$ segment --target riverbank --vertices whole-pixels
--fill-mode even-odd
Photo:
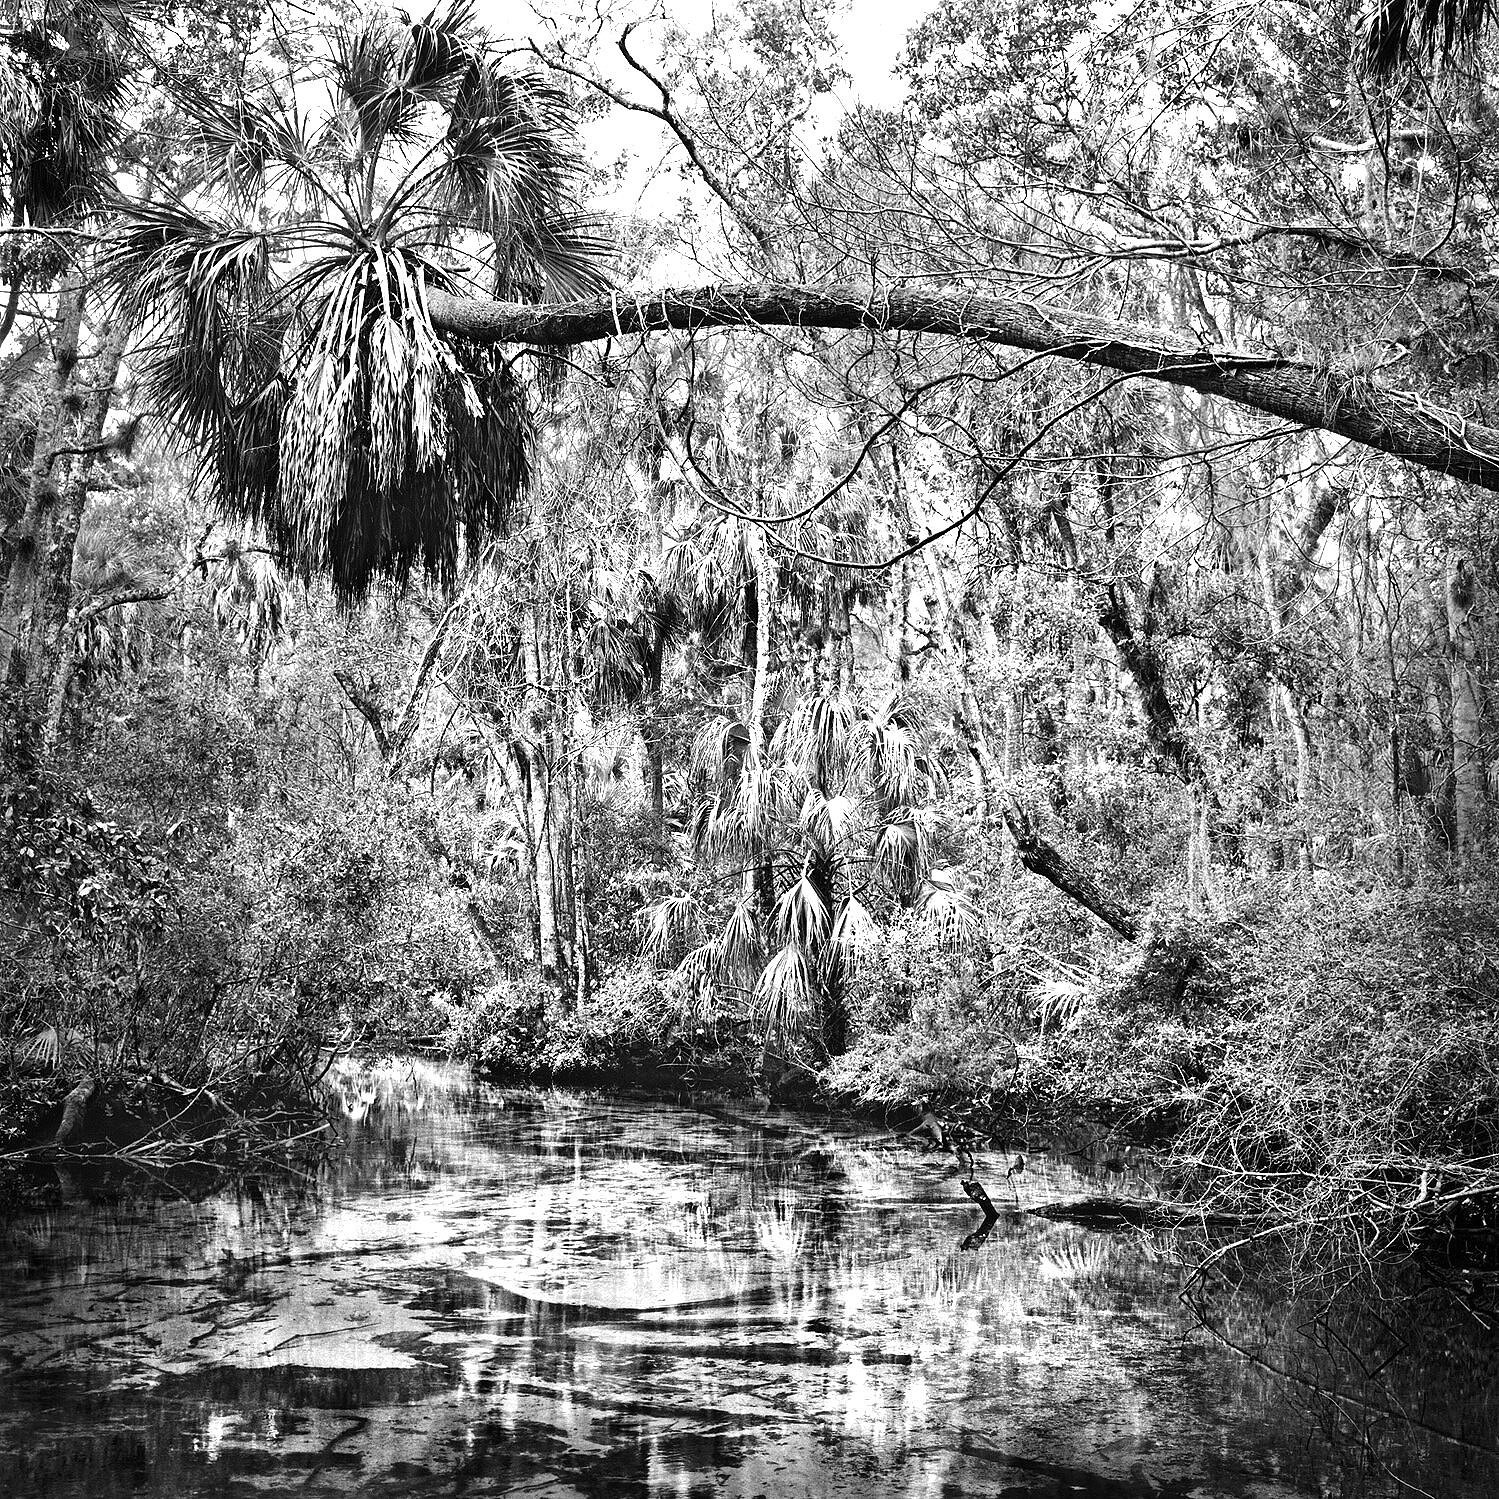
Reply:
[[[69,1080],[54,1074],[24,1074],[0,1080],[0,1215],[44,1205],[86,1180],[90,1191],[106,1200],[137,1187],[143,1176],[208,1190],[229,1175],[265,1168],[280,1169],[313,1151],[331,1126],[319,1099],[269,1080],[227,1092],[205,1084],[192,1088],[154,1074],[114,1074]]]
[[[1148,1160],[1170,1201],[1203,1217],[1242,1223],[1315,1259],[1455,1257],[1484,1275],[1499,1259],[1499,918],[1487,897],[1440,892],[1319,904],[1312,896],[1215,920],[1159,919],[1140,942],[1068,992],[1002,1005],[991,996],[1005,979],[998,965],[986,988],[943,981],[903,1000],[867,970],[850,992],[851,1046],[837,1059],[767,1052],[755,1014],[685,990],[676,975],[635,969],[614,974],[577,1003],[538,982],[497,983],[448,1007],[440,1049],[494,1080],[632,1090],[688,1101],[714,1095],[863,1118],[895,1131],[915,1127],[925,1106],[978,1149],[977,1177],[1006,1170],[1003,1157],[1044,1147],[1063,1151],[1106,1180],[1120,1164]],[[0,1100],[9,1135],[1,1153],[41,1156],[61,1145],[79,1155],[234,1162],[318,1131],[311,1071],[297,1087],[250,1082],[232,1097],[213,1087],[192,1089],[152,1075],[104,1081],[61,1142],[56,1137],[79,1076],[12,1078]]]
[[[540,985],[499,986],[451,1025],[449,1045],[488,1075],[513,1079],[670,1084],[681,1091],[736,1088],[788,1106],[844,1109],[900,1127],[916,1123],[924,1099],[947,1121],[1002,1149],[1055,1145],[1101,1163],[1149,1151],[1177,1203],[1293,1241],[1312,1256],[1455,1254],[1480,1266],[1499,1263],[1499,914],[1489,892],[1442,889],[1322,897],[1313,889],[1208,918],[1161,914],[1139,941],[1082,981],[1038,993],[1015,985],[999,953],[983,987],[940,981],[904,999],[876,972],[863,972],[851,991],[851,1047],[838,1059],[766,1056],[753,1019],[673,987],[674,975],[626,974],[568,1009]]]

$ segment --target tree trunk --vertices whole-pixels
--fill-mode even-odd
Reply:
[[[1127,941],[1137,941],[1140,931],[1140,920],[1137,912],[1102,886],[1087,873],[1040,837],[1030,816],[1009,800],[1004,807],[1004,819],[1023,865],[1033,873],[1039,875],[1101,920]]]
[[[1465,555],[1453,557],[1448,573],[1446,595],[1449,672],[1451,693],[1456,867],[1459,879],[1465,882],[1471,875],[1474,858],[1481,839],[1485,797],[1481,742],[1482,709],[1474,616],[1477,603],[1477,579],[1471,563]]]
[[[52,1143],[55,1147],[64,1145],[75,1135],[82,1121],[84,1113],[96,1090],[96,1080],[89,1075],[73,1088],[65,1097],[63,1114]]]
[[[768,697],[774,636],[774,572],[763,538],[757,536],[754,557],[754,657],[746,725],[749,737],[744,774],[751,776],[750,827],[752,837],[756,830],[766,757]],[[756,857],[745,874],[743,887],[745,896],[756,901],[763,917],[768,920],[775,905],[774,873],[771,864]]]
[[[1271,556],[1272,519],[1267,500],[1263,508],[1259,558],[1261,588],[1272,637],[1278,639],[1284,632],[1294,604],[1315,565],[1322,538],[1337,513],[1342,492],[1333,486],[1313,487],[1292,532],[1290,553],[1277,563]],[[1309,877],[1315,869],[1310,817],[1316,792],[1314,747],[1303,706],[1288,682],[1278,676],[1271,685],[1292,738],[1296,761],[1297,867]]]
[[[395,778],[403,748],[412,731],[412,721],[419,710],[417,698],[425,690],[435,653],[429,646],[398,723],[396,736],[389,731],[379,702],[347,671],[335,670],[333,676],[347,700],[369,728],[387,776]],[[419,814],[416,820],[416,838],[452,890],[460,895],[476,946],[497,970],[500,964],[500,948],[493,931],[478,904],[468,863],[456,860],[442,838],[434,817],[430,823]],[[452,610],[437,627],[443,633]]]
[[[59,291],[52,380],[38,422],[22,515],[0,536],[0,564],[3,568],[3,596],[0,600],[0,684],[22,682],[32,675],[35,664],[27,659],[34,637],[40,595],[44,585],[42,566],[48,547],[51,514],[59,499],[58,476],[54,471],[58,448],[69,445],[67,410],[74,390],[86,295],[80,275],[74,273]]]
[[[1166,686],[1164,668],[1159,654],[1148,635],[1137,634],[1130,620],[1128,609],[1116,584],[1111,583],[1103,596],[1098,614],[1100,624],[1115,646],[1122,667],[1134,686],[1151,748],[1170,764],[1184,784],[1195,787],[1203,784],[1203,766],[1194,746],[1184,734]]]
[[[1197,390],[1296,424],[1331,432],[1462,481],[1499,491],[1499,430],[1434,410],[1412,393],[1381,387],[1365,374],[1343,374],[1325,365],[1284,356],[1205,347],[1152,330],[1018,298],[900,289],[752,284],[675,289],[623,297],[617,292],[584,301],[537,306],[427,292],[432,321],[437,331],[479,342],[559,347],[652,331],[765,326],[932,333],[1016,348]]]
[[[66,477],[36,542],[41,558],[36,587],[36,604],[33,614],[29,675],[49,689],[48,740],[54,740],[71,676],[73,658],[70,626],[73,564],[88,492],[88,482],[95,466],[127,336],[126,324],[118,319],[106,328],[98,354],[88,362],[88,383],[74,419],[72,446],[84,450],[69,456]]]
[[[554,709],[545,696],[548,684],[538,600],[526,601],[522,610],[522,647],[525,678],[524,710],[528,734],[528,744],[518,751],[522,764],[528,838],[533,864],[539,943],[538,964],[545,978],[565,988],[570,984],[571,967],[565,945],[563,912],[565,865],[559,858],[559,823],[565,809],[553,806],[553,765],[548,762],[554,736]]]

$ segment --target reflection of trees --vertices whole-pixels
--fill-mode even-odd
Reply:
[[[1472,1284],[1461,1281],[1446,1287],[1425,1276],[1404,1282],[1388,1273],[1341,1282],[1334,1294],[1285,1295],[1290,1273],[1278,1256],[1269,1253],[1225,1265],[1225,1273],[1195,1283],[1189,1305],[1211,1337],[1238,1355],[1240,1390],[1317,1434],[1348,1495],[1418,1489],[1444,1496],[1487,1496],[1499,1491],[1499,1346],[1487,1333],[1494,1309],[1474,1305]]]
[[[745,1492],[840,1486],[846,1491],[1041,1482],[1025,1462],[1124,1474],[1148,1450],[1212,1488],[1242,1481],[1246,1466],[1312,1475],[1303,1440],[1318,1411],[1287,1396],[1286,1380],[1198,1334],[1176,1299],[1177,1270],[1135,1238],[1091,1235],[1002,1203],[992,1237],[970,1254],[958,1245],[973,1216],[943,1160],[848,1131],[773,1116],[745,1118],[545,1092],[501,1095],[394,1067],[334,1080],[352,1139],[309,1180],[244,1185],[203,1202],[55,1214],[9,1229],[4,1251],[31,1276],[29,1296],[0,1303],[0,1341],[23,1368],[71,1368],[78,1390],[94,1389],[94,1428],[65,1434],[79,1465],[106,1471],[124,1430],[143,1441],[158,1474],[184,1475],[212,1449],[218,1472],[325,1492],[342,1484],[371,1495],[401,1491],[400,1474],[422,1471],[448,1487],[530,1483],[683,1492],[733,1472]],[[1291,1310],[1249,1283],[1214,1293],[1220,1333],[1256,1354],[1292,1347],[1303,1377],[1322,1381],[1334,1339],[1298,1338]],[[1062,1163],[1034,1158],[1019,1189],[1027,1203],[1091,1189]],[[366,1355],[381,1368],[312,1367],[331,1346],[333,1359]],[[1475,1394],[1464,1420],[1499,1422],[1488,1394]],[[149,1393],[104,1390],[120,1374],[155,1382]],[[63,1448],[41,1443],[39,1496]],[[0,1414],[18,1385],[0,1376]]]

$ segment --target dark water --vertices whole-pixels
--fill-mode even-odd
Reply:
[[[962,1248],[979,1217],[943,1161],[862,1132],[782,1115],[697,1110],[560,1092],[508,1098],[447,1073],[405,1066],[344,1078],[352,1145],[314,1180],[127,1207],[77,1206],[0,1227],[0,1493],[8,1496],[219,1495],[770,1495],[960,1495],[1211,1496],[1499,1494],[1499,1403],[1488,1335],[1413,1323],[1388,1306],[1338,1323],[1312,1317],[1277,1281],[1216,1281],[1184,1301],[1184,1269],[1141,1238],[1087,1233],[1024,1210],[1101,1187],[1066,1163],[1033,1158],[986,1242]],[[980,1162],[997,1199],[1002,1163]]]

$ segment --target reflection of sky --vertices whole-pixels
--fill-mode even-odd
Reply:
[[[958,1247],[976,1216],[940,1159],[857,1132],[779,1116],[717,1114],[559,1093],[508,1098],[427,1068],[339,1074],[334,1083],[352,1124],[349,1148],[315,1180],[133,1209],[60,1211],[0,1235],[0,1443],[25,1464],[26,1494],[387,1493],[831,1494],[1158,1493],[1290,1494],[1310,1479],[1311,1421],[1285,1405],[1271,1376],[1197,1332],[1178,1298],[1179,1272],[1137,1240],[1089,1234],[1015,1209],[1096,1188],[1061,1163],[1033,1159],[988,1242],[971,1254]]]

